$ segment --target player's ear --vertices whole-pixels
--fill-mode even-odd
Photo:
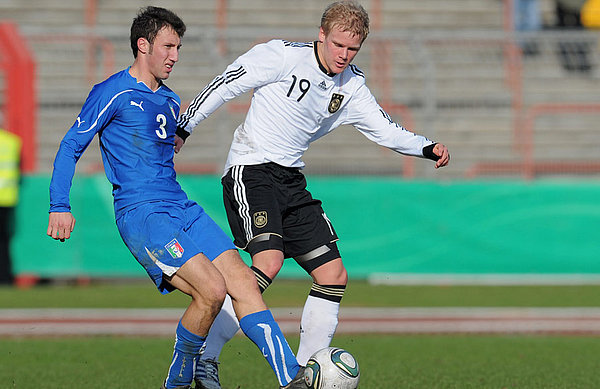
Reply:
[[[325,40],[326,35],[324,29],[323,31],[323,27],[320,27],[319,30],[319,42],[323,43]]]
[[[138,50],[140,53],[147,54],[150,50],[150,44],[146,38],[140,37],[137,41]]]

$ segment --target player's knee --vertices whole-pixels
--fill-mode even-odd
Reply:
[[[224,280],[221,281],[223,282],[216,282],[212,289],[213,289],[213,293],[214,299],[219,306],[220,307],[225,299],[225,298],[227,294],[227,288],[226,284]]]
[[[274,279],[283,266],[284,256],[282,249],[274,248],[268,248],[262,247],[259,251],[257,245],[253,246],[255,250],[252,254],[252,263],[254,267],[258,269],[266,276],[270,279]],[[276,235],[270,234],[270,238],[269,242],[275,244],[282,239]]]
[[[215,313],[219,311],[224,301],[227,294],[227,289],[224,280],[215,279],[208,283],[204,284],[200,293],[197,293],[192,296],[195,302],[200,305],[203,305]]]
[[[333,283],[334,283],[338,285],[346,285],[348,281],[348,274],[346,268],[342,265],[337,268],[334,272],[333,276],[335,279]],[[341,258],[340,261],[341,263]]]
[[[273,280],[282,268],[283,260],[274,259],[272,260],[258,262],[253,260],[253,266],[258,269],[267,277],[271,280]]]
[[[341,257],[334,260],[326,263],[314,270],[311,274],[315,282],[319,284],[326,285],[346,285],[348,281],[348,274],[346,269],[342,262]]]

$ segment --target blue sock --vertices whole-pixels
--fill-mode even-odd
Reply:
[[[180,321],[177,327],[173,358],[165,384],[166,388],[173,388],[180,386],[191,385],[193,380],[196,362],[200,355],[200,351],[204,344],[205,338],[192,333],[185,328]]]
[[[281,386],[286,386],[296,375],[300,367],[291,349],[280,328],[273,318],[272,313],[268,310],[247,315],[239,320],[241,329],[246,335],[251,340],[256,344],[274,371]]]

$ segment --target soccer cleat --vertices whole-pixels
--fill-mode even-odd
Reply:
[[[195,376],[196,389],[221,389],[218,373],[218,362],[214,360],[209,359],[205,360],[201,359],[197,361]]]
[[[288,385],[281,387],[281,389],[305,389],[308,387],[307,386],[304,379],[304,375],[305,367],[301,366],[298,372],[294,378]]]

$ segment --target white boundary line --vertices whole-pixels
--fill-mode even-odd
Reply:
[[[511,285],[600,285],[600,274],[568,273],[516,273],[512,274],[508,273],[487,273],[483,274],[471,273],[460,274],[434,273],[373,273],[367,277],[368,282],[374,285],[485,285],[487,286],[496,285],[502,286]]]

